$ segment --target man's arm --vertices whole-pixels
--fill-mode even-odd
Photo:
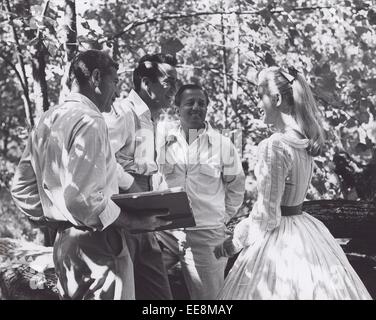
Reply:
[[[225,186],[225,199],[226,213],[228,216],[228,221],[235,215],[242,204],[244,199],[245,185],[245,175],[243,170],[241,161],[238,153],[234,145],[230,141],[228,146],[229,152],[227,152],[227,160],[224,167],[222,176]]]
[[[102,118],[98,117],[90,119],[93,121],[83,121],[76,125],[77,131],[73,133],[72,144],[69,150],[67,150],[67,161],[63,171],[64,177],[62,180],[63,195],[62,196],[66,207],[78,224],[98,229],[103,229],[114,222],[118,217],[120,213],[120,209],[110,198],[108,194],[108,174],[107,169],[108,165],[107,161],[111,161],[108,157],[110,150],[106,126]]]
[[[12,182],[11,191],[12,196],[18,208],[27,216],[32,218],[39,217],[43,217],[43,212],[40,197],[38,190],[36,175],[34,170],[31,164],[31,156],[30,152],[31,144],[31,133],[27,142],[27,144],[20,161],[18,165]]]
[[[133,114],[124,112],[121,107],[116,107],[116,112],[114,108],[110,113],[103,114],[108,129],[108,133],[112,151],[115,154],[126,145],[131,143],[132,139],[131,130],[135,130],[135,126],[133,120]],[[134,177],[127,172],[126,173],[120,164],[118,162],[117,166],[118,178],[118,183],[120,188],[125,191],[130,189],[134,181]]]

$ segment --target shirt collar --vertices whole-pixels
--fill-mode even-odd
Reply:
[[[151,114],[150,110],[146,104],[138,94],[137,92],[132,89],[129,94],[127,99],[132,103],[130,104],[132,109],[138,117],[139,117],[144,114],[151,118]]]
[[[71,93],[66,97],[64,101],[67,102],[71,101],[78,102],[79,102],[87,106],[91,109],[99,113],[101,113],[98,107],[87,97],[86,96],[76,92],[75,93]]]
[[[280,133],[282,141],[295,148],[300,149],[304,149],[308,147],[309,143],[309,139],[302,139],[298,138],[289,132],[284,132],[286,133]]]
[[[178,127],[171,130],[166,139],[166,143],[169,145],[174,142],[180,137],[184,139],[185,140],[186,139],[185,134],[183,130],[181,125],[178,126]],[[203,132],[199,135],[198,140],[202,137],[207,136],[210,144],[213,144],[214,134],[216,133],[215,131],[209,123],[205,121],[205,128]]]

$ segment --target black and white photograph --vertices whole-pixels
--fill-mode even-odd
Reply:
[[[234,300],[375,300],[376,290],[376,0],[291,0],[0,0],[0,300],[132,300],[140,319],[190,317],[220,315],[230,319],[241,309]]]

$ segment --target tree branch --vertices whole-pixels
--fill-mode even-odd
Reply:
[[[102,40],[101,43],[115,39],[121,37],[128,32],[133,29],[139,26],[147,24],[177,19],[192,18],[201,16],[222,15],[229,15],[233,14],[240,15],[259,15],[265,12],[266,9],[260,9],[262,10],[250,11],[240,11],[236,10],[224,11],[203,12],[183,13],[175,13],[163,15],[155,18],[141,19],[128,24],[123,30],[110,37],[109,36],[106,40]],[[329,6],[315,6],[313,7],[300,7],[292,8],[291,11],[308,11],[326,9],[332,8]],[[276,14],[286,12],[282,9],[276,9],[268,11],[272,14]]]
[[[11,15],[9,15],[8,20],[12,29],[15,42],[16,43],[17,57],[20,64],[23,75],[23,85],[24,95],[26,102],[25,108],[26,115],[30,128],[34,126],[34,122],[33,118],[31,114],[31,103],[29,95],[28,84],[23,57],[20,46],[19,40],[14,23],[13,22],[14,17]],[[5,0],[6,8],[9,14],[10,12],[11,14],[11,8],[9,2],[9,0]]]
[[[2,58],[5,62],[6,63],[14,70],[20,82],[22,88],[25,92],[25,86],[23,82],[23,79],[21,75],[17,69],[15,65],[16,64],[13,64],[11,60],[9,60],[0,50],[0,58]]]
[[[222,59],[223,77],[223,82],[224,88],[223,86],[224,94],[224,106],[223,104],[224,110],[224,127],[227,127],[228,109],[229,102],[228,99],[228,87],[227,76],[228,72],[227,67],[227,60],[226,41],[225,32],[224,17],[225,16],[221,15],[221,26],[222,42],[223,46],[222,51],[222,55],[223,61]],[[221,2],[222,10],[223,8],[223,0]]]

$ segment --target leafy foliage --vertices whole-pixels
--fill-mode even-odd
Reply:
[[[376,188],[375,152],[376,140],[376,90],[375,45],[376,12],[370,0],[344,1],[335,5],[328,1],[321,1],[225,0],[187,1],[163,0],[143,0],[137,1],[99,0],[94,2],[76,0],[77,20],[77,41],[80,49],[91,48],[102,48],[109,51],[120,64],[121,92],[125,95],[131,88],[132,71],[137,60],[145,53],[161,51],[176,54],[179,62],[179,76],[182,83],[199,82],[208,90],[211,102],[208,118],[218,128],[241,129],[243,136],[242,148],[244,161],[249,170],[247,205],[252,205],[254,194],[253,170],[257,143],[270,134],[270,130],[260,121],[255,84],[257,71],[266,66],[277,64],[294,66],[305,74],[313,90],[325,120],[323,124],[327,132],[326,152],[315,160],[315,174],[308,195],[308,199],[337,198],[375,200]],[[26,125],[21,96],[24,92],[9,61],[19,70],[14,38],[8,17],[11,13],[25,62],[32,102],[36,100],[32,86],[32,53],[40,36],[45,47],[46,73],[50,105],[58,103],[62,75],[66,66],[64,17],[65,1],[28,0],[30,10],[25,9],[24,1],[14,0],[9,14],[4,7],[0,19],[0,40],[2,45],[0,85],[2,89],[1,110],[1,185],[7,186],[25,141],[19,134]]]

